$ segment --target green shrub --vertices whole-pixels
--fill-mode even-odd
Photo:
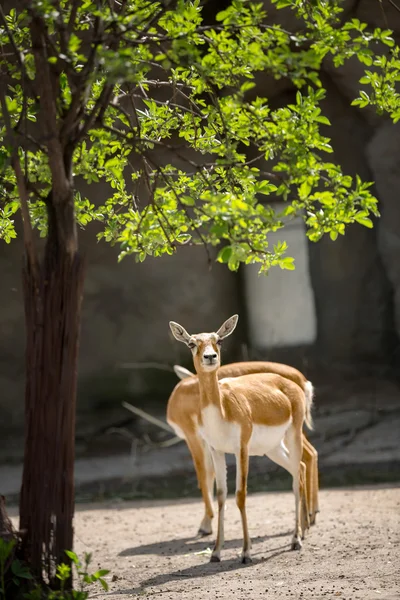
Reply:
[[[42,584],[35,584],[34,578],[25,564],[17,558],[13,558],[15,544],[14,540],[7,542],[0,538],[0,599],[15,598],[23,598],[27,600],[86,600],[89,596],[88,586],[98,582],[106,592],[109,586],[103,577],[110,572],[105,569],[101,569],[91,574],[87,571],[92,557],[91,553],[85,553],[83,563],[79,559],[76,553],[72,551],[65,551],[75,569],[77,577],[77,589],[71,590],[64,589],[72,574],[72,567],[64,563],[57,566],[57,578],[60,582],[60,589],[53,590]],[[27,590],[28,586],[35,586]]]

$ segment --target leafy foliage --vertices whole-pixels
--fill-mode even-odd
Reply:
[[[16,588],[20,587],[21,582],[25,582],[33,579],[28,567],[17,558],[13,558],[13,553],[16,543],[14,539],[7,541],[0,537],[0,599],[9,597],[10,589],[12,585]],[[10,571],[10,576],[6,580],[6,575],[7,571]]]
[[[362,108],[370,105],[376,107],[378,114],[388,113],[394,123],[400,121],[400,95],[399,91],[400,71],[400,66],[399,47],[393,49],[389,58],[385,55],[377,56],[373,61],[374,71],[366,70],[364,76],[360,79],[360,83],[371,86],[371,90],[369,94],[363,90],[360,91],[360,96],[354,100],[352,104]]]
[[[0,598],[5,598],[6,590],[6,582],[5,578],[6,570],[6,565],[12,553],[13,548],[15,544],[15,540],[11,540],[7,542],[0,537]]]
[[[274,0],[279,9],[289,6],[298,12],[302,29],[292,34],[278,25],[267,25],[262,4],[237,0],[215,16],[215,24],[203,23],[201,1],[176,0],[167,4],[145,0],[110,2],[34,0],[4,15],[0,31],[0,68],[7,85],[2,97],[2,125],[0,129],[0,236],[8,243],[16,236],[14,220],[21,200],[12,156],[15,151],[23,168],[31,222],[46,237],[48,224],[47,200],[53,189],[55,169],[49,141],[44,134],[45,106],[36,86],[40,74],[32,43],[38,28],[48,57],[44,70],[52,83],[57,129],[65,157],[72,153],[73,173],[78,188],[81,181],[91,184],[89,198],[75,191],[75,221],[83,228],[96,221],[102,225],[98,238],[121,246],[120,258],[134,253],[136,260],[173,253],[179,245],[195,243],[222,247],[217,258],[234,270],[242,263],[259,263],[264,272],[274,265],[290,269],[294,267],[284,242],[270,247],[267,233],[278,230],[298,214],[305,219],[308,237],[315,242],[328,232],[333,240],[344,233],[346,225],[357,222],[370,228],[373,216],[378,216],[377,202],[366,183],[343,174],[339,166],[325,159],[332,150],[329,139],[320,131],[330,126],[320,107],[325,94],[318,75],[322,61],[330,54],[336,66],[355,56],[367,66],[374,65],[379,71],[366,71],[361,83],[372,86],[370,97],[363,90],[355,105],[372,104],[399,120],[399,97],[394,88],[399,77],[398,51],[388,31],[371,31],[356,19],[342,24],[340,2],[332,1]],[[265,99],[254,94],[256,72],[290,79],[299,90],[293,103],[274,111]],[[286,200],[286,208],[280,214],[268,200]],[[97,201],[99,185],[107,185],[107,201]],[[373,52],[384,45],[393,52],[390,59]]]
[[[105,591],[108,591],[108,585],[104,578],[109,572],[109,570],[101,569],[89,575],[88,569],[92,558],[90,553],[85,553],[83,565],[75,553],[71,551],[66,551],[66,555],[68,556],[75,568],[78,576],[78,589],[70,590],[66,590],[66,583],[70,580],[71,568],[69,565],[62,563],[57,566],[57,574],[56,576],[60,583],[60,590],[51,590],[42,585],[37,585],[22,596],[28,600],[87,600],[89,594],[87,587],[92,584],[99,583]],[[33,581],[33,577],[27,566],[18,559],[12,559],[12,553],[15,543],[14,541],[6,542],[0,537],[0,598],[5,598],[9,597],[9,591],[5,582],[5,572],[6,562],[9,562],[12,575],[12,582],[17,589],[24,582]]]

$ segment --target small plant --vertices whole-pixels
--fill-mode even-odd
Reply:
[[[92,557],[91,553],[85,553],[84,558],[84,563],[83,567],[77,555],[72,551],[66,551],[67,555],[75,566],[80,582],[82,592],[86,584],[88,585],[99,582],[105,591],[108,591],[108,583],[102,578],[109,573],[109,570],[101,569],[92,574],[88,574],[88,568]],[[57,575],[62,581],[62,568],[68,565],[60,565],[58,570]]]
[[[6,585],[5,574],[8,569],[7,564],[10,560],[12,555],[13,548],[15,544],[14,540],[7,542],[0,537],[0,597],[5,599],[5,591]]]
[[[13,559],[13,553],[16,542],[15,540],[6,541],[0,537],[0,598],[6,598],[6,589],[13,584],[18,587],[20,586],[22,580],[32,580],[33,577],[26,565],[18,559]]]
[[[71,566],[64,563],[57,566],[57,571],[56,576],[60,583],[60,590],[52,590],[42,585],[38,584],[31,590],[23,594],[23,598],[27,600],[87,600],[89,593],[86,586],[99,582],[105,591],[108,591],[108,585],[104,578],[109,572],[109,570],[101,569],[91,574],[87,571],[92,557],[91,553],[85,553],[83,563],[83,565],[75,552],[71,551],[65,552],[75,567],[78,581],[78,589],[72,590],[65,589],[71,576]],[[13,558],[16,540],[6,541],[0,538],[0,600],[5,600],[11,596],[9,590],[12,585],[21,588],[21,582],[34,579],[27,566],[17,558]]]
[[[72,590],[65,590],[66,584],[71,576],[71,567],[64,563],[57,566],[57,571],[56,576],[60,581],[60,589],[56,590],[44,589],[43,586],[38,585],[23,597],[27,600],[87,600],[90,592],[86,589],[88,585],[99,582],[105,591],[108,591],[108,583],[102,578],[109,573],[109,570],[101,569],[90,575],[88,569],[92,557],[91,553],[85,553],[83,565],[74,551],[64,551],[70,559],[75,567],[78,578],[78,589]]]

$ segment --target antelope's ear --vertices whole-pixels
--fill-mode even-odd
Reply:
[[[187,378],[190,377],[194,376],[194,373],[193,373],[187,369],[179,365],[174,365],[173,368],[175,373],[178,377],[178,378],[182,380]]]
[[[186,330],[180,325],[176,322],[170,321],[169,324],[172,333],[175,338],[176,339],[181,342],[185,343],[187,345],[190,338],[190,336]]]
[[[236,327],[238,320],[239,316],[238,315],[234,315],[227,319],[222,325],[217,332],[217,334],[220,340],[222,340],[232,334]]]

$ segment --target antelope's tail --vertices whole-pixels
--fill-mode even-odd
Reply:
[[[308,429],[312,430],[313,428],[312,410],[314,393],[314,389],[312,383],[308,380],[305,385],[304,390],[306,402],[306,409],[305,422],[308,428]]]

